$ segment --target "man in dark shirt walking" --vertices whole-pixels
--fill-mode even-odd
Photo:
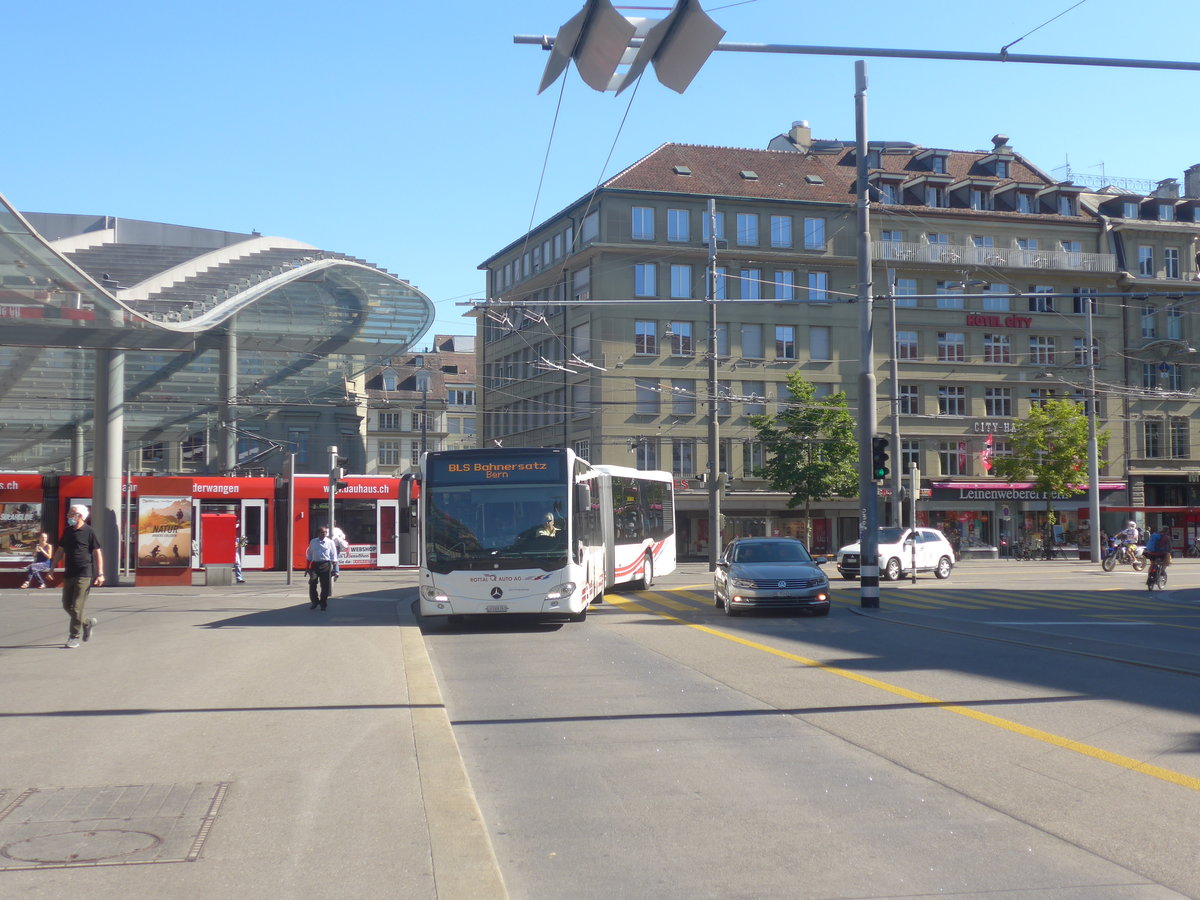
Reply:
[[[74,504],[68,512],[67,525],[61,536],[51,564],[52,571],[61,558],[66,562],[62,588],[62,604],[70,619],[69,636],[65,648],[74,649],[80,647],[80,639],[88,641],[97,622],[95,618],[84,618],[84,610],[91,586],[104,584],[104,569],[101,548],[95,532],[86,523],[89,513],[88,507]]]

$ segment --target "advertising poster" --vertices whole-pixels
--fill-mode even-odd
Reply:
[[[0,562],[16,562],[29,563],[33,561],[34,551],[41,528],[41,516],[42,504],[37,502],[2,502],[0,506]]]
[[[192,533],[192,502],[190,496],[177,497],[138,497],[137,555],[137,567],[144,569],[190,567]]]

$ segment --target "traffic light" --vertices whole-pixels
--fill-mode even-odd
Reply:
[[[877,480],[886,479],[890,473],[888,466],[889,457],[887,451],[890,442],[886,437],[874,436],[872,440],[872,468],[873,478]]]
[[[329,484],[335,491],[344,489],[348,486],[348,482],[344,481],[345,471],[342,467],[336,467],[330,471],[329,480]]]

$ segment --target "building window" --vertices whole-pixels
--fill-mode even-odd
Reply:
[[[826,220],[822,218],[813,218],[805,217],[804,222],[804,249],[811,249],[824,250],[826,246]]]
[[[761,269],[755,268],[745,268],[740,270],[741,286],[741,293],[742,299],[756,300],[761,298]]]
[[[759,474],[764,464],[764,457],[763,444],[758,441],[747,441],[742,444],[743,454],[743,477],[750,478],[763,477]]]
[[[696,441],[692,439],[672,439],[672,472],[684,478],[693,477],[697,471],[695,463],[696,455]]]
[[[1006,179],[1010,177],[1010,161],[1005,159],[997,159],[994,164],[994,173],[997,178]]]
[[[632,218],[631,237],[635,240],[654,240],[654,208],[634,206],[632,210]]]
[[[1094,288],[1073,288],[1073,313],[1080,315],[1087,315],[1089,303],[1093,315],[1098,312],[1097,297],[1098,289]]]
[[[392,467],[396,467],[401,465],[401,441],[396,441],[389,440],[385,441],[380,441],[378,447],[378,461],[381,466]]]
[[[1157,310],[1153,305],[1147,304],[1142,307],[1141,320],[1141,335],[1143,339],[1155,339],[1157,336]]]
[[[635,415],[658,415],[660,408],[660,393],[657,380],[637,378],[635,382]]]
[[[964,416],[966,412],[966,390],[965,386],[938,385],[939,415],[954,416]]]
[[[421,450],[419,441],[412,441],[410,444],[410,456],[409,454],[410,463],[414,468],[420,465],[420,456]]]
[[[899,360],[915,360],[919,359],[918,347],[918,333],[915,331],[898,331],[896,338],[896,355]]]
[[[690,220],[689,211],[684,209],[667,209],[667,223],[668,227],[667,240],[673,242],[686,242],[690,240]]]
[[[1010,336],[1006,334],[985,334],[984,339],[984,362],[996,364],[1010,364],[1012,361]]]
[[[474,406],[476,403],[476,391],[472,388],[453,386],[449,386],[447,390],[447,404],[454,406]]]
[[[1016,211],[1020,213],[1030,213],[1034,212],[1034,199],[1033,195],[1027,192],[1017,192],[1016,197]]]
[[[717,323],[717,356],[726,358],[731,357],[729,323]]]
[[[1166,306],[1166,338],[1174,340],[1183,340],[1183,335],[1182,325],[1183,319],[1183,312],[1180,306],[1173,305]]]
[[[744,399],[743,404],[743,411],[746,416],[766,414],[765,397],[765,385],[763,381],[742,381],[742,387]]]
[[[1045,285],[1031,285],[1029,289],[1029,311],[1034,312],[1050,313],[1054,312],[1053,286]]]
[[[1008,388],[986,388],[985,393],[985,415],[989,417],[1011,417],[1013,413],[1012,389]]]
[[[741,246],[757,246],[759,242],[758,233],[758,214],[738,213],[736,217],[737,237],[737,244]]]
[[[181,452],[182,462],[186,465],[203,466],[207,461],[207,445],[206,434],[203,430],[189,434],[181,443]],[[299,462],[299,449],[294,442],[291,449],[297,453],[297,462]],[[307,444],[303,446],[306,453]],[[307,436],[307,431],[303,432]]]
[[[829,326],[810,326],[810,342],[809,355],[811,360],[820,361],[831,361],[831,335]]]
[[[789,248],[793,247],[792,227],[793,221],[791,216],[781,215],[772,215],[770,219],[771,235],[771,246],[777,248]]]
[[[1030,391],[1030,398],[1031,406],[1044,407],[1050,401],[1056,399],[1056,390],[1048,388],[1037,388]]]
[[[1008,312],[1010,308],[1010,286],[1006,284],[991,283],[985,288],[981,306],[984,311]]]
[[[656,263],[637,263],[634,268],[635,279],[634,294],[639,297],[651,297],[656,296]]]
[[[382,431],[396,431],[401,430],[401,413],[397,412],[381,412],[379,415],[379,429]]]
[[[695,351],[693,335],[693,323],[676,321],[669,324],[672,332],[671,341],[671,356],[693,356]]]
[[[925,205],[929,207],[938,208],[943,208],[947,206],[946,199],[946,192],[943,187],[934,185],[927,185],[925,189]]]
[[[944,174],[946,170],[946,160],[944,156],[936,155],[930,157],[929,165],[930,171],[936,174]]]
[[[659,470],[659,448],[657,438],[638,438],[636,446],[636,467],[640,470]]]
[[[1066,216],[1074,216],[1076,213],[1076,198],[1071,195],[1067,195],[1063,194],[1058,196],[1057,205],[1057,211],[1059,215]]]
[[[1143,424],[1143,433],[1144,453],[1146,458],[1160,458],[1163,454],[1163,429],[1161,421],[1153,420],[1146,420]]]
[[[591,358],[591,345],[590,328],[591,322],[587,321],[571,328],[571,352],[576,356],[582,359],[586,360]]]
[[[1138,268],[1138,275],[1151,277],[1155,276],[1154,255],[1153,246],[1142,245],[1137,248]]]
[[[964,300],[960,283],[943,281],[937,281],[936,286],[936,305],[937,309],[960,310],[964,308]]]
[[[692,266],[685,264],[672,264],[670,269],[671,285],[671,298],[692,298]]]
[[[902,472],[907,475],[915,466],[919,469],[920,458],[919,449],[919,442],[915,440],[901,440],[901,460]]]
[[[1189,424],[1188,419],[1174,416],[1170,421],[1170,454],[1172,458],[1181,459],[1190,458]]]
[[[942,361],[965,361],[965,334],[961,333],[939,332],[937,340],[937,360]]]
[[[1164,277],[1170,279],[1178,279],[1180,276],[1180,256],[1178,248],[1164,248],[1163,254],[1164,270]]]
[[[640,355],[657,355],[658,351],[657,340],[657,322],[651,321],[635,321],[634,353]]]
[[[1031,365],[1053,366],[1056,361],[1056,338],[1052,336],[1029,336],[1029,360]]]
[[[808,290],[808,301],[824,302],[828,300],[828,273],[812,271],[807,274]]]
[[[898,407],[900,415],[920,415],[920,397],[918,384],[901,384],[898,388]]]
[[[382,389],[386,391],[395,391],[397,388],[397,383],[398,379],[397,374],[394,370],[389,369],[382,372]]]
[[[721,212],[716,212],[715,216],[716,228],[716,234],[715,236],[717,240],[725,240],[726,236],[725,221],[725,213]],[[710,218],[706,210],[701,216],[702,230],[702,239],[705,244],[709,243],[710,237]]]
[[[1144,389],[1153,390],[1158,388],[1158,363],[1142,362],[1142,385]]]
[[[575,454],[585,460],[589,459],[590,455],[590,440],[585,439],[572,442],[572,448]]]
[[[741,349],[743,357],[754,359],[764,358],[763,337],[762,326],[758,324],[741,324]]]
[[[940,442],[938,452],[941,475],[958,476],[967,474],[967,457],[966,442],[952,442]]]
[[[898,278],[895,283],[894,291],[897,307],[917,308],[917,301],[915,296],[917,293],[917,283],[916,279],[910,278]]]
[[[883,182],[878,184],[879,194],[879,203],[887,205],[898,205],[900,202],[900,193],[897,185],[890,182]]]
[[[775,326],[775,355],[778,360],[796,360],[795,326]]]
[[[1077,337],[1073,339],[1073,355],[1074,365],[1085,368],[1088,364],[1088,356],[1086,343],[1086,339]],[[1099,361],[1099,341],[1093,338],[1092,355],[1093,359]]]
[[[696,384],[694,379],[672,379],[671,384],[672,391],[671,402],[671,411],[672,415],[688,416],[696,413]]]
[[[729,398],[733,392],[730,380],[719,380],[717,389],[718,409],[718,414],[722,416],[727,416],[731,415],[731,405]]]
[[[775,300],[791,301],[795,299],[795,273],[790,270],[776,270],[774,273],[774,284]]]
[[[991,190],[975,188],[970,190],[970,208],[977,210],[990,210],[994,209],[993,197]]]
[[[1164,370],[1160,368],[1160,372],[1162,376],[1162,385],[1164,390],[1175,392],[1182,392],[1183,386],[1182,368],[1178,365],[1166,365]]]
[[[1173,204],[1163,203],[1158,204],[1158,217],[1160,221],[1175,221],[1175,209]]]
[[[723,300],[727,299],[727,268],[723,266],[718,266],[715,270],[714,300]]]

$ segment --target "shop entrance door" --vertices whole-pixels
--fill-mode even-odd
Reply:
[[[246,541],[242,554],[242,564],[244,568],[260,569],[265,568],[265,541],[266,499],[248,499],[241,501],[241,535]]]
[[[379,501],[377,511],[377,530],[378,538],[377,567],[395,567],[399,565],[398,537],[398,501]]]

